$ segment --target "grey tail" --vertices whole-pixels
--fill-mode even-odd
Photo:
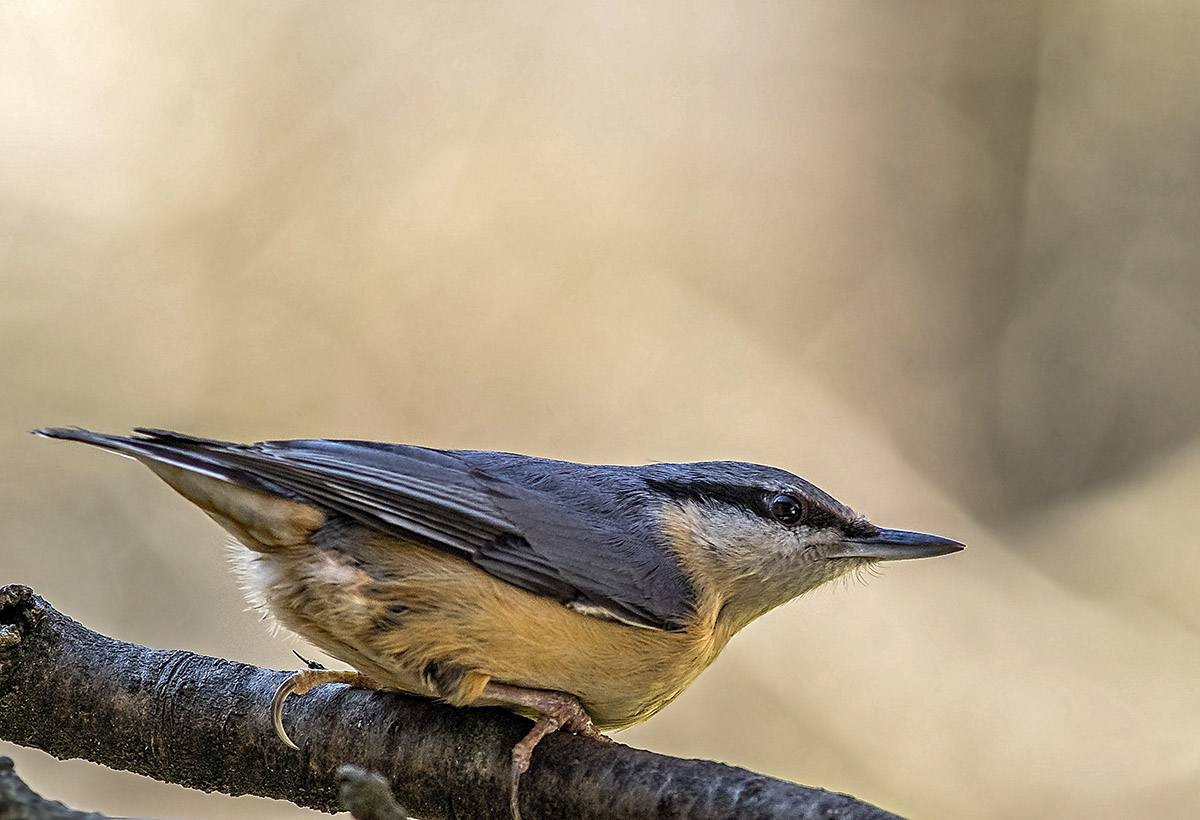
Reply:
[[[171,431],[149,428],[135,428],[136,435],[127,437],[99,433],[76,427],[62,428],[41,428],[30,431],[37,436],[82,442],[115,452],[144,462],[149,461],[167,464],[216,479],[267,492],[276,495],[285,495],[277,486],[246,470],[239,468],[216,456],[223,448],[242,449],[244,445],[192,436]]]

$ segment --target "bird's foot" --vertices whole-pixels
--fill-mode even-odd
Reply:
[[[519,787],[521,776],[529,768],[534,747],[547,735],[561,729],[590,738],[608,742],[612,741],[597,730],[577,698],[562,692],[528,689],[493,682],[489,682],[483,690],[483,698],[536,711],[540,714],[534,726],[524,738],[515,745],[511,753],[510,786],[510,808],[513,820],[521,820],[519,805]]]
[[[280,684],[273,698],[271,710],[273,724],[276,734],[285,744],[294,749],[299,749],[288,735],[282,723],[282,712],[285,701],[291,695],[303,695],[315,687],[327,683],[343,683],[360,688],[379,689],[384,688],[372,679],[357,672],[330,670],[322,668],[311,668],[297,672]]]

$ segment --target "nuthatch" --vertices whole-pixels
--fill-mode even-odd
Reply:
[[[57,428],[34,431],[43,436],[81,441],[134,457],[214,519],[241,543],[234,559],[249,598],[284,626],[359,671],[301,671],[279,688],[272,710],[277,732],[291,746],[280,717],[284,698],[330,681],[436,697],[456,706],[502,705],[537,722],[513,751],[511,805],[516,815],[517,785],[540,738],[560,728],[593,737],[646,720],[672,701],[711,663],[733,635],[756,617],[830,580],[878,561],[936,556],[960,550],[962,544],[942,537],[877,527],[815,486],[784,470],[740,462],[661,463],[638,466],[587,465],[499,452],[442,450],[364,441],[304,440],[235,444],[150,428],[130,438]]]

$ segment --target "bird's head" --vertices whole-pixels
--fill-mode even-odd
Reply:
[[[661,502],[661,524],[666,541],[701,597],[714,605],[718,618],[730,635],[763,613],[847,572],[882,561],[938,556],[963,549],[962,543],[939,536],[878,527],[812,484],[788,472],[764,466],[737,462],[703,462],[688,464],[658,464],[645,467],[644,479]]]

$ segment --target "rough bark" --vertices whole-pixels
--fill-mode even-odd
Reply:
[[[151,649],[98,635],[58,612],[25,586],[0,587],[0,738],[66,758],[77,757],[201,790],[272,797],[325,811],[339,809],[336,769],[346,763],[383,774],[402,806],[425,818],[508,819],[508,754],[530,726],[526,720],[498,709],[457,709],[416,697],[329,684],[288,702],[284,721],[301,750],[289,749],[274,736],[268,708],[275,688],[291,674],[178,651]],[[521,807],[525,819],[578,818],[681,820],[799,818],[854,820],[897,820],[896,816],[842,794],[810,788],[709,761],[677,759],[555,732],[539,745],[532,767],[521,780]]]

